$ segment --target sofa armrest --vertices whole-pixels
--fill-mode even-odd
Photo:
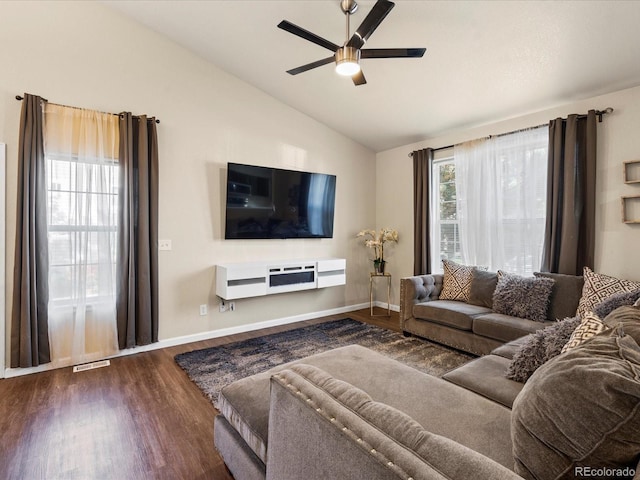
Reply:
[[[400,283],[400,325],[403,331],[406,320],[413,318],[413,305],[424,302],[437,299],[442,288],[443,274],[430,274],[428,275],[414,276],[401,278]]]
[[[267,480],[325,480],[331,478],[370,478],[389,480],[412,478],[416,480],[473,479],[522,479],[517,475],[496,462],[451,440],[429,432],[407,415],[389,406],[374,401],[363,391],[332,377],[321,369],[309,365],[299,364],[271,376],[271,387],[267,468]]]

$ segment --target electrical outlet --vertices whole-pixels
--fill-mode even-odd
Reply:
[[[205,304],[203,304],[199,306],[200,311],[200,315],[203,316],[207,315],[208,311],[208,306]]]
[[[228,307],[229,307],[229,311],[231,311],[231,312],[235,311],[235,302],[229,302]]]
[[[227,306],[224,301],[221,301],[220,305],[219,303],[219,311],[222,312],[226,312],[227,310]]]
[[[158,240],[158,249],[161,250],[165,250],[169,251],[172,250],[172,241],[169,239],[160,239],[162,240]]]

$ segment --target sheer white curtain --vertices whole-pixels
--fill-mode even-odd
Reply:
[[[117,165],[119,134],[118,117],[114,115],[57,105],[47,104],[45,111],[45,152],[47,172],[47,203],[49,258],[49,333],[52,361],[59,364],[76,364],[103,358],[118,351],[115,300],[115,283],[118,176]]]
[[[454,147],[456,176],[457,214],[463,263],[488,267],[492,271],[499,269],[528,276],[541,267],[545,218],[547,172],[548,127],[544,126],[514,133],[465,143]]]

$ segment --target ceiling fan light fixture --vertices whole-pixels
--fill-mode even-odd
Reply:
[[[365,85],[367,82],[359,64],[360,58],[374,59],[389,58],[419,58],[423,56],[426,48],[364,48],[367,41],[393,8],[395,4],[390,0],[377,0],[355,32],[351,35],[350,28],[350,17],[358,8],[356,0],[334,0],[339,2],[346,19],[345,25],[346,39],[341,46],[283,19],[278,25],[279,28],[310,42],[331,51],[333,55],[286,71],[291,75],[296,75],[328,64],[335,61],[337,73],[343,76],[350,76],[355,86]]]
[[[360,57],[360,50],[356,48],[344,46],[337,50],[335,55],[336,61],[336,71],[339,75],[348,76],[352,76],[360,72],[360,67],[359,63]]]

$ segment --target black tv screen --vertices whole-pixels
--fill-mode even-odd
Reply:
[[[333,238],[336,177],[332,175],[288,170],[232,163],[228,163],[226,207],[225,239],[320,238]]]

